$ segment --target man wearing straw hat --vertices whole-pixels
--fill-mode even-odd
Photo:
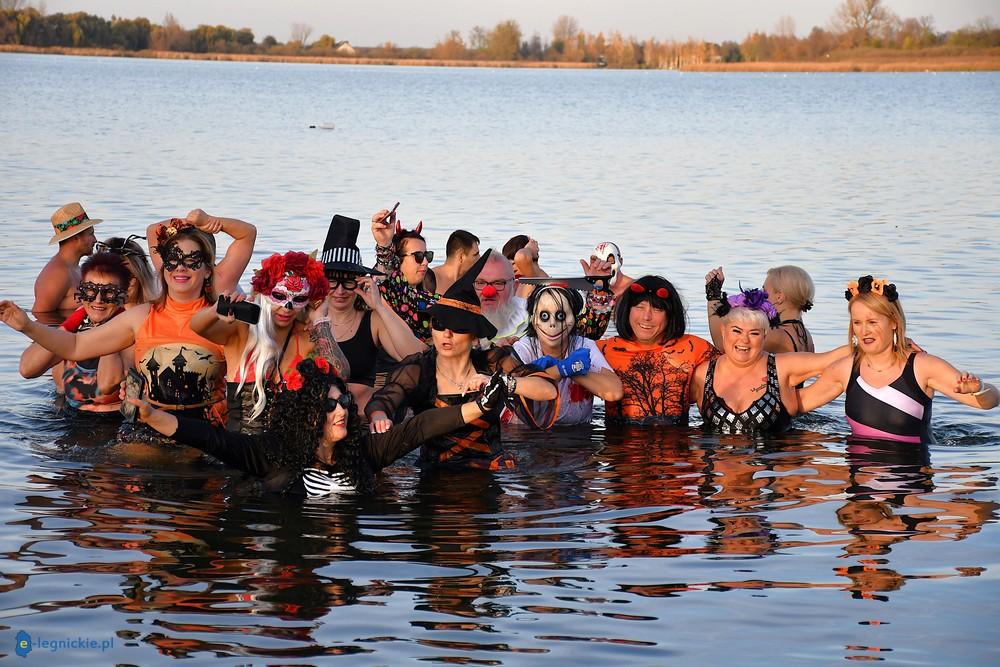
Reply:
[[[58,209],[51,217],[54,234],[50,240],[49,245],[59,243],[59,248],[55,256],[50,259],[37,277],[34,287],[35,300],[31,310],[36,315],[61,311],[70,311],[79,306],[74,296],[81,278],[79,264],[81,258],[91,254],[96,241],[93,226],[103,221],[90,218],[79,203],[73,202]]]

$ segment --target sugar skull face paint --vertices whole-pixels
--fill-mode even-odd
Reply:
[[[537,300],[532,316],[532,324],[538,340],[544,349],[563,351],[567,345],[567,341],[575,326],[575,316],[565,296],[555,289],[546,289]]]
[[[292,275],[284,278],[276,284],[266,296],[271,303],[278,307],[282,307],[292,310],[301,310],[308,305],[310,288],[308,280],[300,276]]]

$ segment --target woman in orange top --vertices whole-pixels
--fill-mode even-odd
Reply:
[[[615,320],[618,336],[598,341],[598,347],[621,380],[625,394],[621,401],[606,402],[606,423],[611,424],[641,424],[688,425],[689,387],[695,369],[700,363],[719,355],[718,351],[706,340],[686,333],[686,314],[681,300],[674,286],[663,277],[646,275],[633,282],[620,298],[615,311]]]
[[[147,379],[146,396],[151,404],[184,415],[221,422],[225,403],[225,359],[222,347],[196,334],[190,327],[191,316],[215,300],[215,290],[226,291],[234,288],[250,257],[245,245],[234,241],[220,266],[227,269],[220,277],[214,263],[214,241],[203,229],[210,231],[230,226],[254,228],[241,221],[214,218],[197,209],[189,213],[186,220],[174,219],[158,227],[155,236],[162,290],[158,301],[129,309],[99,328],[74,334],[64,330],[52,329],[32,320],[12,302],[0,301],[0,320],[64,359],[75,361],[98,357],[125,349],[133,344],[136,369]],[[125,424],[118,438],[124,442],[160,442],[162,437],[143,425]],[[253,239],[255,231],[247,233]]]

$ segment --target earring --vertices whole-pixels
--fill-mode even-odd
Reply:
[[[857,336],[852,336],[851,338],[851,342],[852,346],[857,346],[858,341]]]
[[[896,346],[898,342],[898,339],[896,330],[893,330],[893,346]]]

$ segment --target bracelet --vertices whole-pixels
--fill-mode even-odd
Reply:
[[[517,379],[515,376],[508,374],[504,374],[504,378],[508,395],[510,396],[515,394],[517,386]]]
[[[706,301],[721,301],[723,297],[722,288],[722,282],[717,278],[713,278],[705,285]]]
[[[971,394],[971,396],[976,397],[983,395],[992,389],[992,386],[985,382],[980,379],[981,386],[980,390]]]
[[[314,329],[325,323],[329,324],[331,321],[329,315],[312,321],[309,325],[309,328]]]

